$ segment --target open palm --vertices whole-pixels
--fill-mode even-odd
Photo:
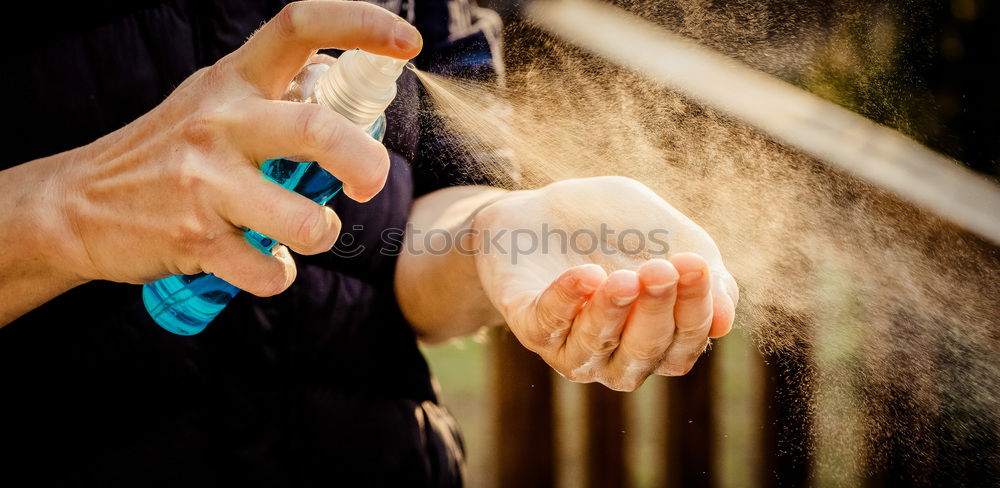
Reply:
[[[634,391],[650,374],[681,375],[688,371],[705,348],[708,338],[725,335],[732,326],[738,294],[735,282],[724,266],[718,249],[707,233],[645,186],[633,180],[616,176],[561,181],[536,190],[511,193],[482,209],[475,217],[479,253],[476,262],[483,288],[520,341],[568,379],[581,382],[599,382],[617,390]]]

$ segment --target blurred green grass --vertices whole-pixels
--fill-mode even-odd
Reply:
[[[487,352],[482,337],[472,336],[437,346],[423,346],[422,350],[434,376],[440,385],[441,399],[459,423],[464,437],[467,460],[466,482],[469,486],[492,487],[493,464],[490,457],[491,447],[490,421],[492,413],[487,372]]]

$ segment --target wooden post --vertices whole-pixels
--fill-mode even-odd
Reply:
[[[554,441],[551,369],[537,355],[525,349],[509,331],[501,328],[491,339],[491,374],[497,413],[494,424],[497,466],[496,487],[549,488],[555,484],[554,467],[555,450]]]
[[[691,488],[712,487],[717,483],[712,471],[712,463],[715,453],[715,420],[711,381],[713,366],[711,353],[700,358],[690,372],[684,376],[669,379],[666,391],[667,414],[666,486]]]
[[[807,388],[810,374],[808,354],[804,347],[796,352],[784,351],[766,358],[764,401],[766,405],[762,439],[764,454],[760,472],[760,484],[762,488],[808,486],[811,467],[811,437],[812,419],[809,404],[810,392]]]
[[[592,488],[615,488],[624,486],[626,480],[624,451],[625,447],[624,436],[625,427],[624,408],[624,393],[613,391],[600,384],[594,383],[586,386],[586,447],[587,451],[586,474],[586,486]]]

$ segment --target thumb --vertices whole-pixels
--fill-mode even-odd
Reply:
[[[327,48],[349,49],[360,48],[371,53],[406,59],[416,56],[422,45],[422,38],[413,26],[387,10],[364,2],[315,0],[294,2],[285,6],[279,14],[266,24],[239,49],[227,57],[230,64],[249,82],[262,91],[265,97],[275,99],[280,97],[288,83],[318,49]]]

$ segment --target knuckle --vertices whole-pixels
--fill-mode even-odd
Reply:
[[[218,137],[220,124],[217,117],[209,113],[202,111],[195,111],[183,120],[181,127],[181,134],[186,141],[196,146],[208,147],[212,145]]]
[[[301,35],[301,31],[304,20],[304,14],[302,4],[298,2],[288,3],[274,18],[273,22],[278,33],[282,36],[288,38],[295,38]]]
[[[570,321],[556,313],[549,306],[540,305],[535,307],[536,313],[536,318],[538,325],[538,330],[544,335],[540,339],[544,342],[559,335],[570,326]]]
[[[216,65],[203,67],[194,72],[186,78],[168,95],[167,100],[174,102],[181,100],[188,102],[204,98],[204,93],[220,85],[223,78],[222,70],[218,65],[223,64],[221,59]],[[183,106],[187,110],[191,109],[186,102]]]
[[[167,165],[165,178],[171,185],[179,190],[184,197],[190,198],[198,193],[206,183],[204,172],[198,163],[188,158],[184,158],[168,166]]]
[[[359,25],[362,30],[366,32],[372,32],[377,26],[376,18],[374,9],[365,7],[359,9],[358,18]]]
[[[553,288],[557,296],[560,303],[567,304],[576,304],[580,301],[581,297],[573,290],[575,286],[575,279],[574,279],[564,274]]]
[[[196,81],[202,86],[210,89],[218,87],[224,83],[226,76],[224,67],[225,61],[223,60],[213,65],[200,69],[192,76],[197,76]]]
[[[216,232],[212,213],[202,200],[210,184],[204,168],[193,158],[182,158],[173,164],[167,166],[160,178],[172,194],[176,195],[182,208],[178,218],[173,226],[167,226],[170,230],[166,233],[180,252],[188,255],[199,254],[216,241],[221,232]]]
[[[594,352],[603,355],[607,355],[614,351],[619,345],[619,340],[616,338],[604,338],[595,343],[597,347]]]
[[[669,363],[662,365],[658,368],[658,372],[663,375],[670,376],[685,376],[692,368],[694,363],[693,361],[689,361],[683,364]]]
[[[390,163],[387,150],[380,144],[370,139],[364,143],[370,148],[371,153],[364,156],[363,160],[357,162],[355,166],[357,175],[357,179],[352,181],[352,186],[362,191],[365,196],[374,196],[380,191],[383,186],[387,176]]]
[[[654,344],[644,345],[632,348],[629,352],[629,355],[635,360],[642,362],[649,362],[661,359],[670,343],[662,343],[660,344]]]
[[[289,285],[286,274],[283,269],[277,269],[262,278],[257,285],[252,293],[261,297],[267,297],[276,295],[284,291]]]
[[[685,303],[697,303],[708,298],[708,294],[710,290],[710,285],[704,282],[685,286],[679,286],[677,289],[677,301]]]
[[[194,215],[184,219],[177,225],[173,229],[171,233],[172,240],[183,255],[192,255],[204,253],[214,240],[214,233],[211,232],[210,227],[205,219],[197,215]]]
[[[380,9],[366,5],[359,9],[358,17],[359,27],[371,37],[373,41],[383,44],[388,44],[392,42],[392,37],[390,23],[384,22],[390,18]]]
[[[620,342],[619,338],[613,335],[604,334],[589,330],[583,329],[581,333],[580,347],[586,352],[593,356],[604,356],[613,352],[618,346]]]
[[[335,122],[332,116],[322,106],[309,104],[303,106],[297,122],[296,131],[305,147],[310,148],[324,155],[334,152],[339,145],[342,136],[341,125]]]
[[[211,66],[206,66],[199,69],[194,72],[190,77],[192,79],[200,79],[205,76],[211,71],[218,71],[213,69],[214,65],[209,65]]]
[[[197,263],[192,260],[184,260],[171,266],[170,267],[170,273],[175,274],[190,275],[202,272],[202,268]]]
[[[208,82],[218,76],[218,69],[213,70],[211,66],[205,66],[207,67],[200,68],[183,81],[176,91],[182,90],[184,88],[193,84],[200,84]]]
[[[598,355],[602,356],[607,355],[614,351],[617,347],[619,343],[616,339],[602,338],[589,341],[585,341],[583,345],[586,351],[594,355]]]
[[[306,251],[320,252],[328,231],[326,224],[325,208],[319,205],[309,205],[306,209],[302,211],[297,220],[298,223],[294,237],[295,241]]]

